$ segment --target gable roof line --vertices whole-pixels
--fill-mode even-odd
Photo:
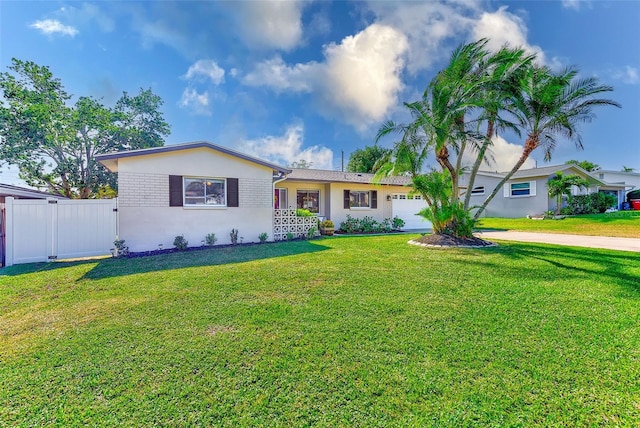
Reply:
[[[192,142],[174,144],[158,147],[124,151],[103,154],[95,156],[95,159],[104,164],[103,161],[116,160],[123,158],[148,155],[200,148],[207,148],[254,163],[271,168],[284,174],[291,173],[290,169],[275,164],[213,143],[206,141],[196,141]]]

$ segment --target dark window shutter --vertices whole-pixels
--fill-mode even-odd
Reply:
[[[371,191],[371,208],[373,209],[377,209],[377,191]]]
[[[344,194],[343,192],[344,198],[344,209],[350,209],[350,190],[344,190]]]
[[[171,175],[169,177],[169,206],[174,207],[179,207],[183,206],[183,176]]]
[[[239,187],[237,178],[226,178],[227,186],[227,207],[239,207]]]

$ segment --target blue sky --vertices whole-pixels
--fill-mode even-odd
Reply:
[[[163,113],[173,129],[165,144],[206,140],[285,165],[303,158],[317,168],[340,169],[342,150],[346,161],[353,150],[373,144],[377,128],[387,119],[407,121],[401,102],[417,100],[430,79],[442,67],[452,49],[459,44],[487,36],[495,48],[507,42],[538,53],[541,61],[555,68],[577,65],[584,76],[595,76],[616,88],[610,97],[623,104],[623,109],[602,108],[593,123],[582,126],[585,151],[576,151],[572,142],[560,142],[550,164],[562,163],[569,159],[590,160],[607,169],[619,170],[624,165],[640,169],[640,142],[637,125],[640,118],[640,1],[489,1],[459,0],[450,2],[386,1],[372,2],[312,1],[294,2],[258,1],[198,2],[182,1],[98,2],[0,1],[0,69],[5,72],[13,57],[49,66],[71,94],[95,96],[111,107],[124,91],[131,93],[149,87],[164,100]],[[506,170],[518,155],[522,141],[511,134],[495,141],[493,170]],[[16,173],[5,169],[0,180],[11,183]],[[539,152],[527,166],[546,165]],[[391,146],[392,140],[384,140],[381,145]]]

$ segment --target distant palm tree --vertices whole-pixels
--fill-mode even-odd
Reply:
[[[514,166],[503,178],[475,214],[473,218],[478,219],[485,208],[502,187],[524,163],[535,149],[542,148],[544,151],[544,160],[550,160],[559,138],[563,137],[573,141],[578,149],[583,148],[579,124],[589,122],[594,118],[593,107],[607,105],[620,107],[619,103],[609,99],[597,98],[599,94],[612,91],[612,86],[600,85],[595,77],[579,78],[577,69],[569,68],[559,73],[555,73],[545,66],[532,65],[528,70],[521,82],[520,93],[514,94],[513,105],[513,112],[517,119],[518,125],[527,135],[521,156]]]
[[[548,193],[551,198],[556,198],[556,212],[559,216],[561,212],[562,202],[562,196],[565,195],[569,198],[571,195],[571,190],[574,185],[580,188],[586,188],[589,186],[589,182],[576,174],[564,175],[560,170],[547,182]]]

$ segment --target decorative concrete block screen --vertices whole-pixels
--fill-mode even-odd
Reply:
[[[276,209],[274,215],[274,240],[277,241],[286,239],[288,233],[292,233],[296,237],[306,237],[310,228],[316,228],[316,236],[318,233],[318,218],[314,216],[308,217],[296,216],[296,209]]]

